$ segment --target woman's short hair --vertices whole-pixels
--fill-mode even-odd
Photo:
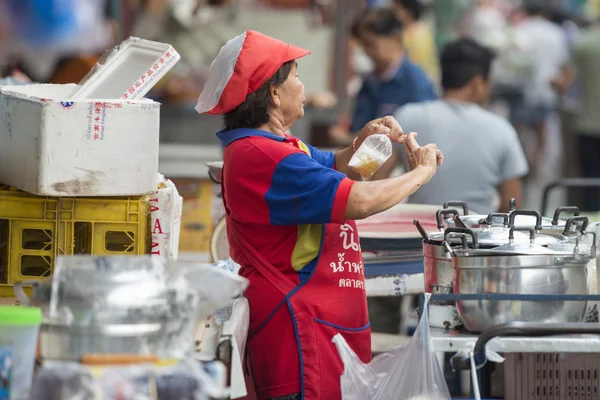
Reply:
[[[357,17],[352,26],[351,31],[352,36],[359,39],[362,31],[366,30],[379,36],[393,36],[403,31],[403,24],[396,16],[393,10],[386,8],[368,8]]]
[[[245,101],[232,111],[224,114],[223,118],[226,130],[231,130],[241,128],[249,128],[254,129],[269,121],[269,110],[274,104],[271,96],[270,89],[273,86],[280,86],[286,81],[296,61],[289,61],[282,65],[282,67],[257,90],[255,92],[248,94]]]

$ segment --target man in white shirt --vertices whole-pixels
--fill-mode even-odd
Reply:
[[[559,94],[565,93],[575,77],[569,65],[569,49],[566,35],[560,26],[550,21],[553,10],[551,2],[544,0],[527,0],[524,5],[527,17],[517,25],[516,32],[527,39],[528,45],[527,52],[531,61],[531,74],[524,86],[524,97],[522,102],[513,105],[511,112],[513,123],[519,132],[529,127],[535,131],[537,142],[530,160],[534,172],[539,165],[542,158],[545,154],[547,138],[546,127],[547,120],[550,114],[558,109]]]
[[[429,184],[410,197],[409,201],[413,203],[438,205],[450,200],[461,200],[467,202],[474,211],[483,214],[507,210],[510,199],[515,198],[521,205],[522,191],[522,177],[528,173],[528,165],[516,131],[508,121],[479,106],[488,99],[490,92],[490,70],[494,55],[489,49],[470,39],[464,38],[448,44],[441,53],[443,99],[407,105],[398,110],[395,116],[401,124],[405,132],[417,132],[420,141],[436,144],[445,155],[446,161]]]

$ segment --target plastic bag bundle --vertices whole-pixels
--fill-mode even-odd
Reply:
[[[430,294],[426,294],[424,308],[421,319],[409,345],[391,350],[376,357],[368,364],[362,363],[341,335],[337,334],[333,339],[344,365],[344,372],[341,378],[342,400],[396,400],[400,399],[415,400],[449,400],[451,397],[441,368],[434,353],[431,341],[428,313],[428,305]]]
[[[202,363],[188,358],[175,363],[168,361],[155,364],[133,364],[121,366],[89,366],[78,363],[57,361],[44,363],[37,373],[29,398],[37,400],[61,400],[66,399],[99,400],[125,399],[138,400],[206,400],[214,398],[229,398],[229,391],[226,386],[227,374],[226,367],[218,362]]]
[[[348,165],[348,166],[361,175],[362,179],[368,179],[389,159],[392,154],[392,145],[391,141],[386,135],[380,134],[376,134],[367,137],[352,157]]]

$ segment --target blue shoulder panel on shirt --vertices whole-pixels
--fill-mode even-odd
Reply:
[[[309,148],[312,158],[316,161],[321,165],[327,168],[334,168],[335,162],[335,153],[331,152],[323,151],[316,148],[307,144],[304,144]]]
[[[326,167],[304,153],[293,153],[281,160],[276,167],[272,177],[270,188],[265,195],[265,200],[269,208],[271,225],[279,225],[324,224],[331,221],[332,209],[339,184],[347,176],[337,171]]]

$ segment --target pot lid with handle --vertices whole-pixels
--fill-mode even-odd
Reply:
[[[515,209],[510,209],[508,213],[494,213],[487,216],[483,215],[470,215],[464,214],[457,217],[463,224],[470,228],[482,227],[503,224],[504,215],[509,215],[516,211]],[[552,218],[543,217],[540,225],[542,231],[550,230],[559,233],[564,227],[566,223],[566,219],[561,219],[562,214],[571,213],[575,216],[579,216],[580,212],[579,208],[574,206],[567,206],[557,208]],[[520,214],[518,218],[514,221],[514,226],[535,226],[536,222],[536,216],[532,215],[526,215]],[[448,204],[455,206],[459,202],[449,202]]]
[[[450,256],[466,257],[507,256],[537,255],[544,256],[554,256],[569,257],[573,256],[573,251],[558,251],[550,249],[546,246],[542,246],[536,243],[536,230],[532,227],[511,227],[508,231],[508,243],[492,248],[483,249],[479,248],[470,249],[464,245],[460,248],[452,248],[449,244],[445,244]],[[516,234],[525,234],[529,240],[525,243],[515,243]]]
[[[488,225],[487,215],[476,214],[470,211],[466,202],[460,201],[451,201],[444,203],[443,208],[447,209],[451,207],[463,209],[463,214],[455,217],[454,220],[447,220],[448,225],[451,226],[455,224],[462,223],[462,227],[473,228],[484,227],[482,226]],[[513,197],[509,204],[509,213],[516,209],[516,201]],[[502,218],[502,214],[494,214],[494,218],[498,217]],[[503,223],[501,219],[499,223]]]
[[[519,255],[562,255],[567,256],[572,255],[572,251],[564,251],[564,252],[553,250],[546,246],[536,243],[536,231],[534,227],[522,227],[512,226],[509,230],[508,243],[489,250],[490,253],[510,254]],[[515,234],[526,232],[528,233],[528,242],[515,242]]]
[[[563,242],[549,244],[548,247],[553,250],[560,251],[574,251],[576,246],[578,254],[595,255],[596,249],[596,232],[593,231],[589,232],[586,231],[590,220],[584,216],[576,216],[570,218],[566,221],[562,235],[567,239]],[[575,230],[571,229],[575,226]]]
[[[574,206],[566,206],[564,207],[559,207],[556,209],[552,219],[546,217],[542,217],[541,230],[555,230],[559,231],[564,229],[567,220],[561,219],[561,215],[567,213],[572,213],[574,217],[580,216],[580,211],[578,207]],[[534,226],[535,222],[535,216],[525,215],[520,215],[514,222],[514,226]]]
[[[516,210],[508,214],[490,214],[487,219],[491,221],[501,217],[503,222],[500,226],[492,224],[487,228],[481,229],[478,233],[478,238],[480,246],[487,247],[495,247],[511,243],[509,237],[512,236],[513,243],[518,244],[526,244],[530,243],[530,236],[522,231],[528,232],[528,230],[516,230],[510,235],[511,228],[515,227],[515,222],[518,217],[527,217],[532,218],[532,224],[528,227],[532,227],[536,231],[541,230],[542,220],[540,213],[534,210]],[[556,243],[565,243],[568,239],[560,234],[544,234],[538,233],[536,236],[536,244],[543,246]]]

